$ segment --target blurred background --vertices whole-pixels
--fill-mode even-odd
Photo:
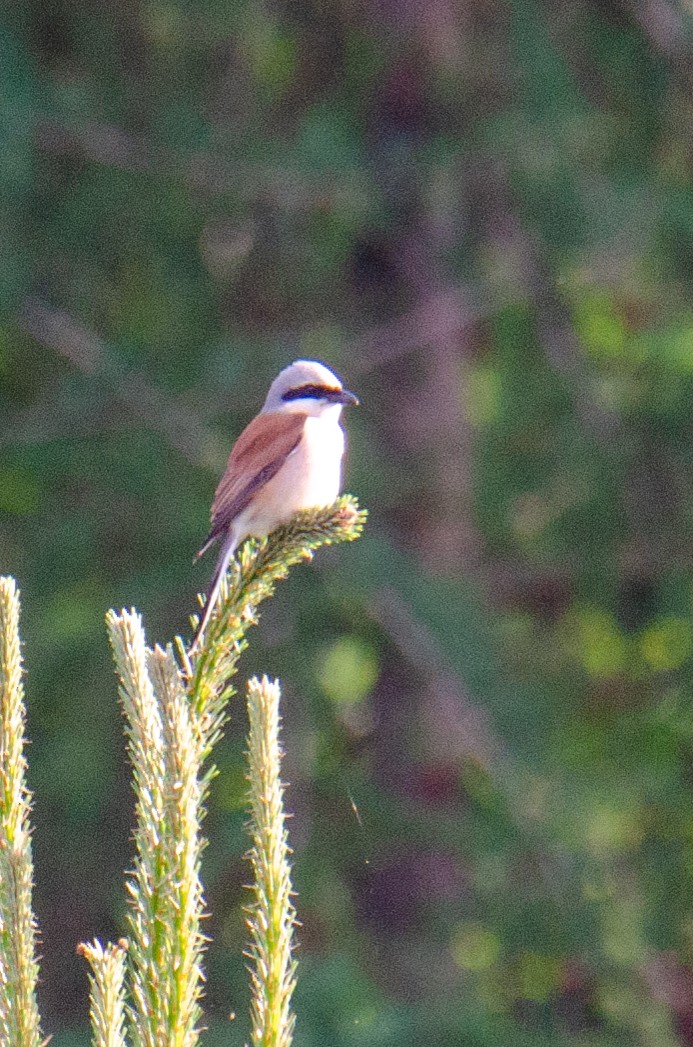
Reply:
[[[348,417],[347,485],[372,512],[365,538],[297,570],[264,612],[240,670],[282,677],[300,931],[297,1047],[495,1047],[499,1045],[693,1045],[693,4],[688,0],[357,0],[353,3],[303,0],[7,0],[0,39],[0,570],[17,576],[23,596],[44,1022],[57,1047],[86,1043],[86,967],[73,953],[78,940],[122,935],[132,809],[119,709],[102,616],[108,607],[138,606],[153,642],[183,632],[214,564],[190,562],[207,531],[210,499],[232,441],[257,410],[275,373],[297,356],[323,358],[363,400]],[[206,1042],[241,1046],[247,1033],[244,928],[243,702],[236,699],[212,794],[204,875],[210,903]]]

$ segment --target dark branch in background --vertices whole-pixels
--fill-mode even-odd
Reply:
[[[379,588],[372,598],[369,608],[374,618],[393,643],[406,663],[419,672],[425,672],[428,684],[428,700],[445,702],[445,712],[440,709],[428,710],[432,731],[437,727],[439,735],[441,729],[447,733],[446,745],[455,755],[471,758],[494,779],[507,779],[508,769],[506,765],[510,758],[507,748],[493,730],[486,713],[470,699],[463,682],[448,666],[433,634],[414,614],[401,595],[393,587]],[[436,747],[440,744],[442,738],[436,737]]]
[[[104,382],[118,401],[147,427],[159,432],[171,447],[192,464],[215,469],[225,456],[222,443],[200,418],[181,401],[155,385],[143,373],[127,370],[121,366],[108,346],[93,332],[67,313],[53,308],[38,298],[30,298],[25,301],[20,322],[22,329],[41,345],[56,352],[85,374]]]
[[[49,155],[69,155],[80,153],[92,162],[135,172],[150,173],[158,178],[178,175],[193,189],[200,190],[214,195],[240,191],[248,200],[269,199],[284,211],[311,211],[318,206],[359,207],[362,199],[350,180],[333,173],[328,181],[322,175],[311,181],[303,170],[296,167],[241,162],[208,152],[179,152],[156,145],[147,137],[113,126],[92,121],[71,125],[55,120],[42,120],[37,126],[36,147]]]

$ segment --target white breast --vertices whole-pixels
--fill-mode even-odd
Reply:
[[[278,473],[258,494],[251,505],[242,513],[237,522],[239,539],[245,534],[263,536],[279,524],[287,521],[300,510],[328,506],[338,497],[341,487],[341,466],[345,445],[344,431],[339,423],[339,411],[326,410],[318,417],[307,417],[305,425],[304,435],[297,448],[288,458]]]

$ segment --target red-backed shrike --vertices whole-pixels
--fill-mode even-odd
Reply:
[[[284,369],[273,382],[261,411],[242,432],[231,451],[226,470],[216,490],[211,513],[211,530],[196,559],[219,539],[221,547],[201,618],[191,649],[198,646],[216,603],[222,581],[233,553],[246,536],[264,537],[277,526],[286,522],[300,510],[330,505],[339,495],[341,484],[341,465],[346,440],[340,422],[342,407],[347,404],[358,404],[357,396],[343,388],[340,378],[318,361],[299,360]]]

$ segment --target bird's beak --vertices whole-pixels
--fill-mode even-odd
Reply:
[[[346,405],[358,406],[360,401],[354,393],[346,389],[343,389],[336,393],[333,401]]]

